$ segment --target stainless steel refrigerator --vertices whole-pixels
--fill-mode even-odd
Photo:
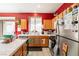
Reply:
[[[57,54],[55,55],[64,56],[78,56],[79,54],[79,36],[78,38],[79,34],[79,7],[77,6],[75,6],[70,13],[66,14],[62,19],[58,19],[57,22],[56,26],[57,24],[56,29],[57,42],[58,48],[56,52]]]

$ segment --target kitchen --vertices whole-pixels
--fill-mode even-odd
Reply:
[[[65,36],[72,39],[72,35],[71,37],[66,36],[69,35],[72,33],[72,31],[70,34],[64,33],[65,29],[70,30],[71,24],[71,22],[73,23],[73,27],[71,27],[75,29],[71,29],[74,33],[73,38],[76,39],[77,39],[77,41],[75,40],[71,40],[74,41],[79,42],[78,40],[78,21],[79,20],[75,21],[76,17],[78,20],[79,9],[79,4],[77,3],[17,3],[11,4],[3,3],[5,4],[0,4],[0,9],[1,7],[0,12],[0,56],[57,56],[57,55],[61,56],[66,55],[64,56],[70,55],[79,55],[79,54],[77,54],[78,50],[78,45],[79,43],[73,43],[76,44],[77,51],[74,51],[74,50],[73,48],[70,52],[68,45],[70,43],[67,43],[66,39],[64,39],[67,44],[64,44],[63,43],[63,41],[61,37],[65,35],[67,35]],[[70,15],[74,17],[73,19],[74,21],[72,22],[72,20],[64,20],[64,21],[61,19],[70,19],[71,17],[68,18],[68,16],[70,16],[69,12],[70,14],[72,11],[73,15],[72,14]],[[78,9],[77,12],[74,11],[74,8],[77,8]],[[57,50],[60,49],[60,52]],[[63,47],[62,44],[65,45]],[[78,14],[75,14],[76,12]],[[69,21],[70,23],[68,23]],[[75,24],[76,22],[77,24]],[[63,28],[64,26],[64,30]],[[72,52],[73,50],[74,52]]]

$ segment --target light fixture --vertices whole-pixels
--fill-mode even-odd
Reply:
[[[34,16],[37,16],[37,13],[35,9],[34,14]]]
[[[37,13],[34,13],[34,16],[37,16]]]

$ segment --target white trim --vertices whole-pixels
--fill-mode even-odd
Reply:
[[[0,20],[15,20],[15,17],[0,17]]]

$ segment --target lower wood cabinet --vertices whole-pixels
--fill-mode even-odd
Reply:
[[[23,52],[23,56],[26,56],[28,52],[27,48],[27,44],[25,44],[22,46],[23,50],[22,48]]]
[[[48,46],[49,44],[49,37],[47,36],[43,36],[45,37],[41,37],[41,46]]]
[[[29,45],[27,46],[31,47],[35,46],[37,47],[41,46],[39,47],[47,47],[49,42],[48,37],[49,36],[29,36],[30,40],[29,41]]]
[[[20,47],[14,55],[15,56],[22,56],[22,47]]]
[[[25,42],[14,54],[13,56],[26,56],[28,51],[27,48],[27,44]]]

